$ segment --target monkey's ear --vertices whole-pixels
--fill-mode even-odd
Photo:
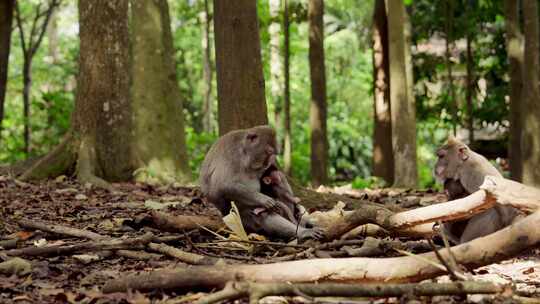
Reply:
[[[258,137],[259,136],[255,133],[250,132],[250,134],[249,132],[246,136],[246,139],[250,142],[254,142]]]
[[[465,161],[469,158],[468,151],[468,147],[465,145],[463,145],[458,148],[458,154],[459,158],[463,161]]]

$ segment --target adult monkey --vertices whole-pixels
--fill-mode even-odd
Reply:
[[[284,210],[286,205],[265,194],[261,193],[261,183],[268,184],[262,178],[266,171],[273,167],[277,168],[276,159],[277,148],[275,131],[270,126],[258,126],[252,128],[232,131],[219,138],[208,151],[200,170],[200,183],[202,192],[209,202],[215,205],[223,215],[227,215],[230,211],[232,200],[236,204],[246,230],[254,232],[259,232],[283,238],[289,238],[298,237],[299,241],[311,238],[319,239],[323,237],[323,231],[319,228],[310,228],[291,221],[283,214],[290,214],[295,210]],[[275,186],[284,186],[283,182],[288,186],[286,180],[280,179]],[[274,188],[279,192],[281,188]]]
[[[466,145],[450,135],[446,144],[437,150],[437,155],[438,159],[434,169],[434,174],[438,181],[442,182],[450,200],[458,199],[477,191],[487,175],[502,177],[498,170],[483,156],[473,151]],[[517,210],[511,207],[497,204],[493,207],[468,219],[443,224],[442,228],[452,242],[459,244],[469,241],[476,238],[490,234],[511,224],[518,214]]]

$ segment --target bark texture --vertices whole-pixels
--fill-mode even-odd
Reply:
[[[405,9],[402,1],[388,1],[389,58],[390,58],[390,88],[392,136],[392,141],[394,160],[394,186],[399,187],[415,187],[417,183],[416,138],[415,111],[414,105],[409,98],[405,56],[406,56],[405,48],[406,46],[404,33]]]
[[[540,90],[538,82],[540,70],[539,63],[539,33],[538,4],[537,0],[523,0],[524,30],[525,41],[524,60],[524,65],[528,68],[523,70],[524,90],[524,107],[525,111],[522,111],[523,117],[523,130],[521,140],[523,163],[523,183],[538,187],[540,186]]]
[[[170,25],[169,8],[166,0],[158,0],[140,1],[132,0],[131,4],[132,24],[132,49],[133,59],[132,88],[134,127],[135,132],[134,141],[134,154],[137,167],[147,168],[136,175],[138,179],[147,180],[156,179],[161,182],[186,181],[191,178],[187,154],[184,125],[183,105],[177,78],[172,35]]]
[[[211,133],[214,131],[214,102],[212,94],[213,64],[211,54],[211,46],[210,42],[211,28],[211,21],[208,0],[203,0],[204,8],[200,15],[200,19],[202,24],[202,34],[201,45],[203,53],[203,72],[204,84],[203,119],[203,127],[206,132]]]
[[[78,171],[79,177],[97,175],[109,181],[128,180],[131,176],[132,169],[131,152],[132,124],[129,84],[129,57],[128,0],[115,1],[99,0],[79,0],[80,46],[78,87],[76,98],[76,105],[73,124],[75,130],[81,141],[79,153]]]
[[[220,136],[232,130],[247,128],[268,123],[265,95],[265,87],[261,59],[260,43],[256,1],[248,0],[225,1],[214,0],[214,25],[218,96],[218,108],[219,130]]]
[[[280,18],[280,0],[269,0],[269,9],[271,21],[268,30],[270,38],[270,84],[271,98],[274,105],[274,112],[275,126],[278,131],[278,138],[280,138],[282,133],[281,129],[283,126],[282,120],[283,98],[283,65],[280,48],[281,45],[280,40],[281,25],[279,22]],[[278,139],[278,145],[282,141]]]
[[[8,68],[10,49],[14,7],[15,5],[15,0],[5,0],[0,2],[0,43],[3,47],[0,48],[0,141],[1,139],[2,123],[4,115],[4,108],[5,96],[7,88],[7,84]]]
[[[324,0],[310,0],[308,7],[309,33],[309,61],[310,67],[311,89],[310,121],[311,135],[311,171],[312,185],[316,187],[326,183],[328,179],[327,167],[328,159],[327,120],[326,87],[326,83],[324,55],[324,27],[323,23],[324,5]]]
[[[283,21],[284,43],[284,48],[283,52],[284,62],[283,66],[284,70],[284,83],[283,87],[284,91],[283,95],[284,97],[283,113],[284,119],[284,144],[283,151],[284,165],[284,170],[287,175],[292,176],[292,147],[291,128],[290,105],[290,34],[289,11],[289,0],[283,0]]]
[[[522,118],[521,116],[523,100],[522,92],[523,86],[523,62],[524,58],[523,41],[523,35],[520,28],[519,17],[519,1],[509,0],[505,0],[504,4],[505,6],[506,46],[509,59],[510,91],[510,111],[509,116],[510,125],[508,149],[509,149],[510,177],[515,180],[522,181],[522,168],[521,146]]]
[[[393,182],[394,166],[393,160],[392,141],[391,116],[389,70],[388,31],[388,24],[386,12],[385,0],[376,0],[375,4],[373,20],[372,40],[373,46],[373,63],[374,113],[373,148],[373,175],[383,178],[390,186]]]

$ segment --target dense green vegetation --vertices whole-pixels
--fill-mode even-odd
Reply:
[[[508,94],[507,56],[504,39],[503,1],[477,1],[453,0],[451,24],[443,17],[449,8],[442,2],[416,0],[407,2],[413,30],[413,56],[417,118],[419,181],[421,187],[434,186],[431,169],[434,160],[433,149],[442,142],[455,123],[459,129],[467,127],[468,112],[465,108],[467,59],[464,44],[468,34],[472,42],[472,68],[474,72],[473,109],[474,124],[477,128],[490,126],[500,134],[506,134],[508,108],[504,97]],[[361,188],[378,181],[371,178],[372,123],[373,93],[371,39],[372,1],[340,0],[327,0],[325,10],[325,41],[327,80],[330,177],[335,182],[354,181],[353,185]],[[31,157],[44,154],[56,145],[69,127],[70,115],[73,108],[76,84],[78,45],[76,3],[66,1],[55,16],[58,40],[52,45],[48,32],[34,59],[32,67],[31,114]],[[203,133],[202,126],[203,87],[201,42],[203,28],[199,14],[204,8],[203,1],[172,1],[170,6],[179,82],[184,102],[188,148],[191,168],[196,174],[205,152],[218,134]],[[309,110],[310,90],[308,56],[307,2],[303,1],[291,1],[291,85],[293,145],[293,176],[304,182],[309,181]],[[0,144],[0,163],[14,162],[28,157],[24,152],[22,102],[22,55],[18,30],[13,31],[5,116]],[[271,19],[267,1],[258,1],[258,9],[269,118],[272,123],[275,103],[270,94],[270,65],[268,28],[271,22],[282,22]],[[453,83],[456,98],[452,100],[448,79],[444,42],[448,28],[451,32]],[[34,1],[20,1],[21,15],[30,21],[36,5]],[[454,100],[458,103],[457,119],[451,115]],[[214,74],[213,83],[213,100],[217,99]]]

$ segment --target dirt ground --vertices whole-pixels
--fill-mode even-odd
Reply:
[[[175,185],[158,187],[144,184],[113,184],[118,191],[113,193],[79,184],[65,178],[37,183],[25,183],[0,175],[0,242],[5,248],[0,250],[0,262],[11,259],[6,253],[11,249],[35,246],[66,245],[80,244],[89,240],[56,233],[49,233],[21,227],[20,222],[25,219],[30,221],[82,229],[115,239],[140,236],[150,232],[157,237],[171,236],[167,244],[186,251],[212,257],[223,257],[236,263],[269,263],[292,252],[290,247],[263,245],[256,245],[253,254],[225,242],[217,242],[218,237],[210,232],[198,229],[190,231],[161,231],[148,221],[151,212],[156,210],[177,215],[204,215],[219,218],[219,212],[201,199],[198,188]],[[184,263],[162,254],[135,247],[132,251],[144,253],[140,256],[128,257],[115,251],[87,251],[31,256],[20,256],[30,263],[31,267],[14,275],[0,274],[0,303],[191,303],[205,294],[198,291],[186,290],[155,290],[147,292],[136,292],[104,294],[99,289],[109,280],[121,277],[130,272],[161,268],[188,267]],[[534,296],[540,292],[540,261],[536,250],[510,260],[475,270],[474,278],[515,285],[516,289]],[[405,191],[386,189],[358,191],[345,187],[331,189],[327,188],[319,191],[331,191],[384,204],[396,208],[412,208],[444,201],[445,195],[432,191]],[[370,299],[377,302],[406,302],[413,301],[443,303],[452,302],[505,302],[505,298],[474,295],[466,297],[451,297],[387,299]],[[318,252],[306,257],[313,258],[324,256],[341,257],[362,244],[362,237],[358,237],[345,246]],[[300,297],[288,298],[270,297],[264,303],[311,303]],[[315,303],[369,303],[369,299],[355,300],[326,299]],[[379,256],[397,256],[397,251],[387,250]],[[418,246],[415,250],[422,252],[426,247]],[[218,232],[225,237],[229,237],[228,233]],[[437,281],[448,280],[444,276]],[[235,303],[248,303],[244,300]],[[284,240],[267,240],[278,242]],[[18,240],[11,243],[7,240]]]

